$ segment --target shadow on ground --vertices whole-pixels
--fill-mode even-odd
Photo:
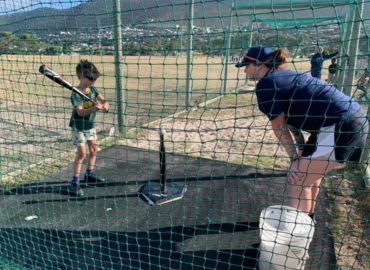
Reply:
[[[66,192],[71,166],[62,169],[56,174],[45,177],[38,182],[19,186],[3,194],[0,199],[0,260],[21,269],[210,269],[256,269],[257,265],[259,238],[258,222],[261,209],[274,204],[286,204],[285,172],[277,171],[262,171],[255,168],[211,160],[171,154],[167,154],[167,181],[183,183],[188,187],[183,199],[159,206],[150,206],[140,198],[137,192],[145,183],[159,181],[159,157],[158,152],[122,146],[114,146],[101,152],[99,158],[97,172],[108,180],[105,184],[93,185],[85,185],[84,189],[86,196],[82,198],[72,198]],[[310,259],[305,269],[333,269],[334,259],[332,244],[326,224],[324,196],[320,195],[317,212],[319,221],[315,231],[315,236],[310,249]]]
[[[11,258],[16,254],[15,258],[19,258],[28,269],[240,269],[241,266],[255,268],[256,264],[257,251],[256,247],[248,250],[213,250],[181,251],[178,246],[184,241],[200,235],[213,235],[248,231],[258,229],[258,223],[230,223],[202,225],[193,227],[183,226],[166,227],[154,230],[127,233],[123,232],[87,231],[70,231],[39,229],[2,229],[0,235],[0,250],[3,255],[9,254]]]

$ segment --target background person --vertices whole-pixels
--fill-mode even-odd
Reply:
[[[370,60],[368,66],[364,71],[364,72],[361,77],[360,76],[359,82],[363,88],[367,88],[369,84],[370,72]]]
[[[370,60],[367,68],[365,68],[362,74],[357,83],[357,87],[355,93],[352,95],[359,99],[361,100],[368,101],[369,97],[370,83],[369,79],[370,77]],[[370,107],[368,107],[369,113],[370,111]],[[358,91],[358,90],[361,90],[359,94]]]
[[[315,54],[312,55],[310,63],[311,63],[311,76],[314,77],[321,79],[322,72],[324,61],[333,57],[337,55],[339,53],[337,52],[336,52],[332,54],[326,54],[326,52],[324,52],[322,47],[318,47],[318,48]]]
[[[86,60],[81,60],[79,64],[76,67],[76,73],[80,81],[78,88],[80,90],[86,95],[98,103],[95,105],[90,101],[73,92],[71,97],[71,101],[74,108],[70,122],[70,126],[72,129],[73,143],[77,148],[77,152],[73,167],[73,177],[69,185],[68,190],[69,194],[75,196],[84,196],[83,190],[81,189],[80,182],[80,174],[83,162],[86,156],[86,143],[89,150],[88,166],[84,178],[85,181],[90,182],[104,182],[105,180],[97,176],[94,171],[98,149],[96,143],[97,139],[96,124],[96,112],[103,109],[107,112],[109,111],[109,104],[104,99],[101,93],[93,85],[100,75],[99,71],[94,64]]]
[[[290,206],[307,213],[313,217],[320,184],[323,176],[329,171],[346,162],[357,163],[362,161],[364,157],[364,150],[367,146],[368,122],[366,115],[359,104],[331,85],[309,75],[295,70],[286,69],[281,66],[287,62],[288,54],[286,50],[281,48],[274,51],[267,47],[252,47],[247,52],[242,61],[236,67],[245,67],[245,73],[249,79],[259,81],[256,85],[256,94],[259,108],[269,119],[273,130],[279,142],[285,149],[290,158],[291,163],[288,173],[288,190],[290,202]],[[303,138],[299,134],[302,130],[311,134],[305,143],[295,144],[290,130],[294,131],[296,138]]]
[[[330,83],[335,84],[336,82],[337,77],[338,65],[336,62],[336,58],[334,56],[331,60],[331,63],[328,68],[328,83]]]

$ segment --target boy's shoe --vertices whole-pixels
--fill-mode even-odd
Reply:
[[[97,175],[94,174],[90,175],[85,174],[84,179],[84,181],[91,183],[105,183],[105,179],[97,176]]]
[[[68,193],[73,196],[79,197],[83,197],[84,195],[84,193],[80,186],[81,185],[73,184],[75,183],[70,183],[68,187]]]

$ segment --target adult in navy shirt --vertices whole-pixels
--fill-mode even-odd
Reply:
[[[322,47],[318,47],[317,51],[316,53],[312,55],[310,63],[311,63],[311,76],[314,77],[321,79],[321,75],[323,67],[323,64],[325,60],[330,59],[338,54],[338,52],[336,52],[332,54],[327,54],[324,52]]]
[[[259,81],[256,85],[256,94],[259,108],[269,119],[273,130],[281,145],[283,145],[291,161],[288,177],[288,183],[290,202],[290,206],[307,213],[313,218],[316,201],[321,181],[326,172],[335,168],[341,163],[348,162],[358,163],[364,161],[364,150],[367,144],[368,124],[367,117],[358,103],[331,85],[307,74],[281,67],[288,59],[288,52],[281,48],[274,51],[270,48],[264,47],[252,47],[248,51],[241,62],[235,67],[245,67],[245,73],[249,79]],[[302,134],[302,130],[310,134],[306,142]]]

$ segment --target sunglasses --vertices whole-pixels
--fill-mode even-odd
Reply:
[[[96,77],[84,76],[86,78],[90,81],[93,82],[97,80],[97,78]]]

